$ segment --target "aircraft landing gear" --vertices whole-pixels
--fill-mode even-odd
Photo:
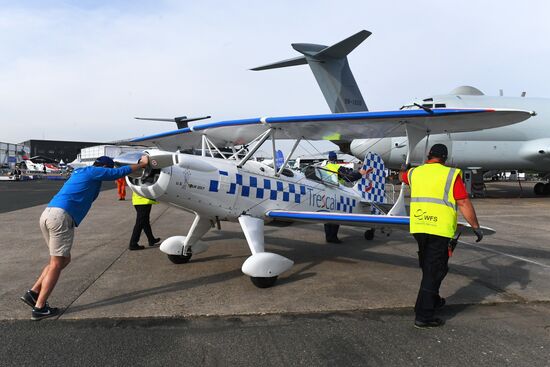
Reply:
[[[249,276],[253,284],[259,288],[267,288],[274,285],[279,275],[291,268],[293,264],[291,260],[279,255],[265,251],[264,242],[264,220],[246,215],[240,215],[239,220],[252,254],[243,264],[241,269],[243,273]]]
[[[173,263],[176,264],[183,264],[189,262],[190,258],[191,260],[192,254],[190,253],[187,255],[167,255],[169,260]]]
[[[278,277],[277,276],[269,277],[252,277],[251,275],[250,279],[255,286],[259,288],[268,288],[273,286],[276,282]]]
[[[534,185],[534,193],[539,196],[546,196],[550,195],[550,183],[544,183],[540,182]]]
[[[369,229],[364,232],[364,238],[369,241],[374,239],[375,230],[373,229]]]
[[[189,262],[193,254],[198,254],[207,250],[208,246],[203,242],[199,241],[202,236],[207,233],[211,226],[210,220],[196,215],[196,216],[187,236],[173,236],[166,239],[160,246],[160,250],[168,255],[168,259],[175,264],[183,264]]]

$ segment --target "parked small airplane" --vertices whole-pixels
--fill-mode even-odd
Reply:
[[[432,131],[416,147],[412,153],[411,158],[413,165],[420,164],[426,155],[426,147],[435,143],[444,143],[449,148],[449,163],[462,169],[483,172],[494,170],[527,170],[550,173],[550,99],[525,97],[525,93],[520,97],[487,96],[474,87],[464,86],[455,89],[448,94],[433,96],[407,104],[401,109],[425,109],[429,111],[433,108],[506,108],[536,111],[537,115],[519,124],[472,132],[450,133],[437,134]],[[329,107],[333,113],[341,113],[368,110],[348,63],[347,55],[372,34],[365,29],[330,47],[313,44],[292,44],[293,48],[304,55],[302,56],[251,69],[257,71],[299,65],[308,64],[315,77]],[[356,139],[351,142],[339,139],[331,139],[343,152],[352,154],[360,159],[368,152],[375,152],[383,158],[389,168],[397,169],[404,163],[408,152],[407,137],[402,136],[370,139]],[[550,195],[550,183],[536,183],[534,190],[537,195]]]
[[[37,157],[32,157],[29,159],[23,159],[22,164],[28,173],[36,172],[41,173],[58,173],[62,171],[53,160],[47,158]],[[37,162],[41,161],[42,163]]]
[[[257,287],[268,287],[274,284],[278,276],[293,265],[292,260],[264,250],[264,223],[276,220],[342,224],[366,227],[371,230],[364,235],[371,238],[373,228],[408,228],[409,218],[406,214],[402,195],[389,211],[385,208],[384,175],[384,164],[378,155],[368,153],[365,158],[364,169],[368,172],[353,188],[340,185],[335,176],[329,175],[318,167],[308,167],[301,173],[286,168],[301,139],[322,140],[335,136],[344,141],[349,141],[358,136],[377,138],[407,135],[412,147],[429,131],[434,133],[461,132],[501,126],[525,120],[532,114],[528,111],[483,109],[434,109],[429,111],[415,110],[345,113],[341,114],[255,118],[215,122],[197,122],[177,130],[134,139],[122,143],[158,147],[143,151],[151,157],[149,167],[128,177],[127,181],[132,190],[143,196],[165,202],[195,214],[195,219],[187,235],[170,237],[163,242],[160,248],[174,263],[185,263],[195,254],[206,250],[206,244],[200,241],[210,228],[217,226],[223,221],[239,221],[252,255],[242,264],[242,269]],[[277,161],[276,139],[296,139],[292,149],[280,168],[250,159],[262,144],[271,138],[273,162]],[[142,153],[126,153],[114,159],[120,165],[136,163]],[[218,147],[230,147],[232,153],[223,153]],[[200,150],[201,156],[182,152]],[[486,228],[485,233],[490,234],[493,230]],[[468,225],[461,224],[465,233]]]

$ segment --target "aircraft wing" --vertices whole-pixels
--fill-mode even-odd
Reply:
[[[120,143],[135,145],[153,145],[165,150],[201,148],[201,135],[205,135],[218,146],[226,146],[246,144],[268,129],[275,128],[277,139],[337,140],[349,141],[359,138],[379,138],[406,135],[405,126],[409,124],[432,134],[474,131],[504,126],[523,121],[534,113],[529,111],[505,109],[444,109],[428,110],[408,110],[344,113],[313,115],[257,118],[211,122],[196,122],[185,128],[133,139]]]
[[[265,213],[266,217],[274,219],[314,223],[325,223],[371,228],[381,227],[388,228],[394,228],[409,231],[409,216],[395,216],[367,214],[352,214],[328,212],[285,211],[283,210],[272,210]],[[457,231],[465,235],[474,235],[470,225],[462,222],[458,222]],[[489,227],[481,226],[484,235],[491,235],[497,232]]]

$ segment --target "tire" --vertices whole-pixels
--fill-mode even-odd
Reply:
[[[550,183],[546,183],[545,185],[544,183],[543,194],[543,195],[547,195],[546,196],[550,195]]]
[[[254,285],[259,288],[267,288],[272,287],[275,283],[278,277],[274,276],[275,277],[250,277],[251,280]]]
[[[192,256],[191,252],[189,255],[167,255],[169,260],[173,263],[176,264],[183,264],[189,262]]]
[[[370,230],[366,230],[364,234],[365,239],[369,241],[374,239],[375,230],[373,229],[368,229]]]
[[[545,184],[541,182],[538,182],[534,187],[534,191],[535,195],[544,195],[545,188]]]

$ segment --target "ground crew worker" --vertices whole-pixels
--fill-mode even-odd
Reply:
[[[148,238],[149,246],[153,246],[160,242],[161,238],[155,238],[152,232],[150,221],[150,213],[152,208],[152,204],[158,204],[158,202],[154,200],[143,197],[133,192],[132,199],[132,203],[136,211],[136,221],[133,230],[129,246],[129,250],[139,250],[144,249],[144,246],[140,246],[138,242],[142,231],[143,230]]]
[[[350,168],[344,167],[337,163],[337,155],[334,151],[330,151],[328,155],[328,162],[323,168],[328,171],[338,176],[338,181],[341,185],[347,182],[353,182],[359,180],[363,174],[367,173],[362,169],[357,172],[354,171]],[[340,243],[342,242],[337,236],[339,228],[339,225],[333,224],[324,224],[325,233],[326,237],[326,242],[331,243]]]
[[[126,184],[125,177],[122,177],[116,180],[117,188],[117,193],[120,201],[121,200],[125,200],[126,194]]]
[[[22,175],[22,172],[19,166],[17,164],[11,174],[14,178],[16,180],[20,180]]]
[[[448,272],[449,246],[450,239],[455,236],[457,225],[457,208],[472,227],[478,242],[484,237],[479,225],[476,214],[462,180],[460,169],[444,166],[448,155],[447,147],[442,144],[436,144],[429,150],[428,159],[423,165],[401,172],[401,180],[410,186],[411,190],[410,221],[410,230],[418,244],[419,263],[422,270],[422,279],[415,306],[415,327],[422,328],[436,327],[444,324],[442,319],[434,317],[434,312],[444,306],[446,300],[440,297],[439,292],[441,283]]]
[[[148,156],[142,156],[139,163],[114,169],[114,161],[109,157],[103,156],[96,159],[93,166],[76,169],[60,190],[53,198],[45,209],[40,219],[40,226],[47,245],[49,246],[50,259],[32,288],[21,297],[22,301],[32,307],[32,320],[39,320],[58,315],[60,309],[49,306],[46,301],[53,290],[59,278],[61,272],[69,263],[71,259],[70,253],[74,237],[74,228],[78,226],[87,214],[92,204],[98,196],[101,188],[102,181],[112,181],[129,174],[137,169],[144,168],[148,165]]]

